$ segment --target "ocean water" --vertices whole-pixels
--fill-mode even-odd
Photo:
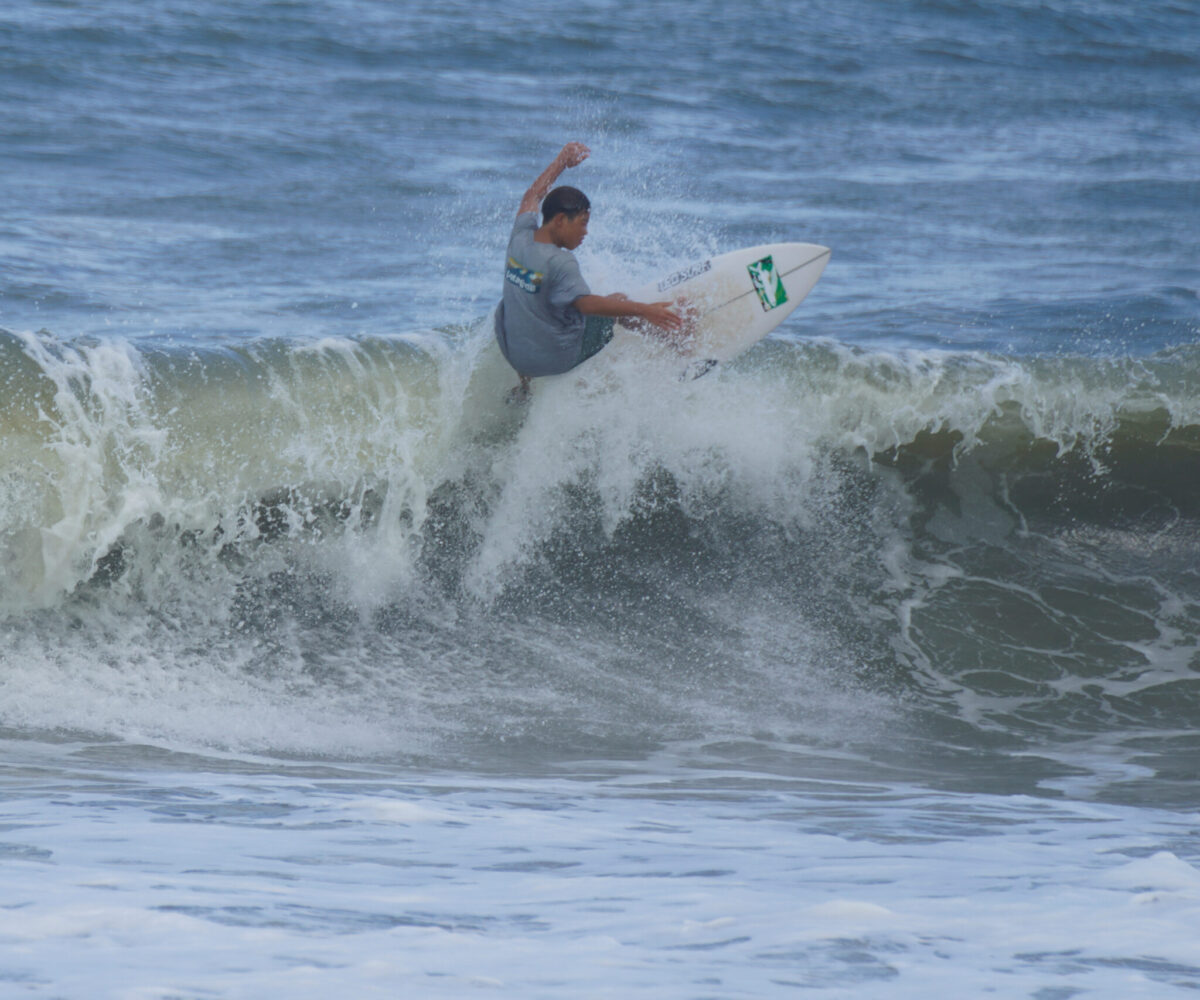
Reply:
[[[369,0],[23,0],[0,11],[0,997],[68,998],[589,997],[1170,997],[1200,990],[1200,10],[1189,2],[1092,0],[492,3],[417,5]],[[781,239],[829,245],[832,261],[811,296],[773,336],[703,379],[681,384],[658,364],[538,383],[527,407],[504,405],[513,381],[489,333],[510,222],[527,185],[567,140],[588,142],[593,156],[565,177],[592,197],[591,232],[578,257],[595,290],[618,291],[708,254]]]

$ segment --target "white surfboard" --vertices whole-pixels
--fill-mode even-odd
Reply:
[[[685,365],[683,378],[695,378],[744,352],[783,322],[816,284],[831,255],[829,247],[806,243],[776,243],[737,250],[700,261],[676,271],[629,294],[632,300],[646,302],[673,300],[688,312],[695,333],[676,348]],[[629,330],[617,323],[612,342],[595,357],[613,359],[632,351],[644,351],[652,338]]]

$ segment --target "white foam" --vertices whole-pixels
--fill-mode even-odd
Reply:
[[[1106,871],[1101,880],[1102,884],[1120,888],[1153,890],[1157,892],[1182,892],[1191,894],[1196,901],[1200,902],[1200,870],[1168,851],[1158,851],[1149,857],[1132,861],[1122,867]]]
[[[879,988],[900,1000],[946,994],[1028,996],[1053,988],[1109,995],[1168,995],[1199,977],[1193,928],[1200,915],[1200,873],[1162,843],[1177,839],[1186,818],[1135,809],[1013,797],[932,793],[897,785],[869,789],[827,781],[811,793],[784,783],[776,794],[739,790],[738,781],[778,782],[778,776],[747,771],[712,777],[683,747],[661,757],[662,771],[635,770],[627,781],[390,773],[327,775],[251,774],[100,768],[77,750],[48,753],[31,774],[52,774],[53,796],[7,798],[5,842],[37,842],[38,858],[9,851],[0,931],[7,971],[62,995],[320,996],[411,990],[436,998],[483,988],[502,996],[575,995],[657,997],[692,988],[729,995],[770,995],[788,984],[852,997]]]

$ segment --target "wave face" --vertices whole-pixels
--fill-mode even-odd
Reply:
[[[482,323],[477,328],[386,339],[246,342],[221,349],[171,348],[115,339],[65,344],[46,335],[3,335],[3,478],[0,482],[0,597],[13,665],[6,679],[9,719],[27,726],[180,736],[256,747],[425,753],[434,745],[556,745],[561,751],[666,738],[829,735],[853,719],[867,730],[932,725],[938,745],[1069,741],[1184,733],[1200,718],[1197,463],[1200,456],[1199,351],[1186,347],[1140,359],[1034,358],[925,351],[880,353],[823,342],[768,341],[737,364],[693,383],[676,383],[651,367],[541,383],[527,408],[504,405],[509,377]]]

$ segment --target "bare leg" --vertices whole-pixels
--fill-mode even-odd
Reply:
[[[524,375],[519,375],[519,384],[510,391],[506,397],[506,403],[511,404],[520,404],[528,401],[531,394],[531,377]]]

